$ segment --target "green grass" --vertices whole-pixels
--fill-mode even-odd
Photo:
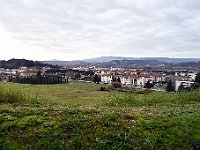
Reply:
[[[166,82],[165,84],[162,84],[156,85],[152,88],[156,88],[157,90],[157,88],[162,90],[166,90],[167,84]]]
[[[44,98],[49,102],[60,104],[80,105],[95,105],[103,99],[108,96],[112,94],[111,93],[105,92],[100,91],[100,89],[101,85],[77,81],[72,81],[74,82],[69,82],[69,84],[46,85],[36,85],[24,84],[4,83],[0,83],[0,87],[8,88],[20,89],[25,93],[31,97],[36,99],[39,98],[39,99]]]
[[[118,95],[120,94],[113,95],[105,99],[102,103],[102,105],[108,106],[111,107],[125,107],[136,106],[134,107],[141,106],[149,106],[156,105],[175,104],[185,104],[197,102],[200,102],[200,90],[193,90],[195,91],[188,92],[172,93],[154,92],[147,94],[142,95],[136,94],[127,93]]]
[[[1,98],[0,105],[0,149],[53,149],[112,149],[121,150],[132,149],[161,149],[165,150],[178,149],[199,149],[200,145],[200,90],[190,92],[176,93],[168,93],[154,92],[147,94],[138,94],[129,92],[127,93],[114,91],[108,92],[103,92],[99,91],[101,85],[81,82],[71,82],[71,84],[55,85],[24,85],[9,83],[0,83],[1,95],[8,99]]]
[[[22,91],[21,93],[21,90],[14,88],[0,87],[0,102],[9,103],[19,102],[26,101],[27,99],[27,98],[23,93]]]

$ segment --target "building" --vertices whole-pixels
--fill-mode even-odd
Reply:
[[[191,85],[195,82],[188,80],[176,80],[175,83],[175,91],[178,91],[180,86],[182,85],[184,88],[191,87]]]

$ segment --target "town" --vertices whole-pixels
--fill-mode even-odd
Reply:
[[[170,83],[172,87],[171,91],[179,91],[185,89],[189,89],[194,83],[196,77],[199,71],[196,69],[192,70],[180,69],[174,70],[176,69],[169,69],[163,71],[163,67],[159,70],[160,69],[152,70],[148,70],[143,67],[127,67],[129,68],[121,67],[117,67],[83,66],[78,65],[74,66],[61,66],[45,65],[43,64],[39,66],[33,66],[29,67],[25,66],[20,66],[17,68],[7,69],[9,68],[0,68],[0,82],[11,82],[43,84],[52,84],[67,83],[72,80],[77,80],[81,81],[94,82],[100,84],[111,84],[114,82],[120,82],[123,87],[136,88],[152,88],[152,90],[163,91],[163,89],[155,88],[154,89],[154,85],[161,85]],[[36,77],[40,76],[40,80]],[[23,61],[21,60],[14,60],[17,61]]]

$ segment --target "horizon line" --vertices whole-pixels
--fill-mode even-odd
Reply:
[[[13,59],[22,59],[36,61],[81,61],[93,59],[100,58],[104,58],[108,57],[107,58],[111,57],[115,57],[128,58],[134,59],[134,58],[138,59],[143,58],[162,58],[177,59],[200,59],[200,57],[175,57],[159,56],[145,56],[139,57],[135,56],[137,57],[125,56],[116,56],[113,55],[109,56],[105,56],[93,57],[81,59],[68,60],[58,59],[41,60],[37,60],[24,58],[14,58],[4,59],[0,59],[0,61],[5,61],[3,60],[7,61]]]

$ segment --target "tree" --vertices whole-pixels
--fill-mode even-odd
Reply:
[[[121,83],[121,80],[119,76],[117,79],[117,82]]]
[[[166,91],[170,92],[174,91],[174,87],[172,81],[170,79],[167,84]]]
[[[42,77],[42,72],[40,71],[38,71],[36,76],[38,77]]]
[[[200,85],[200,72],[198,73],[197,74],[195,78],[195,82],[199,85]]]
[[[79,74],[78,72],[75,76],[76,81],[77,80],[80,80],[81,76],[80,72]]]
[[[86,71],[85,72],[84,70],[83,75],[88,75],[93,76],[95,74],[94,71],[90,70]]]
[[[149,80],[148,80],[146,84],[145,83],[145,88],[149,88],[148,89],[152,87],[152,85]]]
[[[116,77],[112,77],[112,82],[116,82],[117,81]]]
[[[93,80],[94,83],[99,84],[100,80],[99,76],[96,74],[95,73]]]
[[[198,73],[196,74],[198,75],[196,75],[194,83],[191,87],[192,89],[196,89],[200,87],[200,72]]]

